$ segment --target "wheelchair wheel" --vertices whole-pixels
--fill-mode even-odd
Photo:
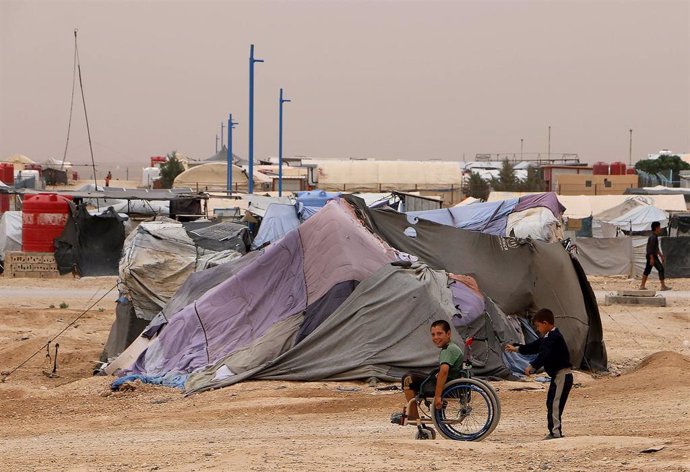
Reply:
[[[420,440],[432,440],[436,439],[436,434],[435,429],[424,426],[417,429],[419,430],[416,432],[415,439]]]
[[[493,398],[494,404],[494,412],[492,424],[488,433],[486,434],[490,434],[497,426],[501,416],[501,408],[500,401],[498,395],[496,391],[491,384],[485,381],[478,379],[472,379],[472,380],[480,383],[489,390]]]
[[[453,440],[476,441],[480,440],[487,436],[497,425],[500,413],[497,403],[497,398],[485,383],[472,379],[458,379],[447,384],[442,394],[443,408],[437,409],[432,406],[432,418],[435,426],[443,437]]]

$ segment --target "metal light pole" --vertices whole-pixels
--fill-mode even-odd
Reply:
[[[547,157],[550,164],[550,158],[551,140],[551,126],[548,126],[548,146]]]
[[[630,129],[629,131],[630,135],[629,140],[629,167],[632,167],[632,139],[633,129]]]
[[[523,159],[523,150],[524,138],[521,138],[520,152],[521,160],[522,161]]]
[[[283,104],[292,101],[283,97],[283,90],[281,87],[279,98],[279,197],[282,196],[282,185],[283,181],[282,172],[283,157],[282,153],[283,147]]]
[[[249,170],[248,193],[253,194],[253,131],[254,109],[254,64],[257,62],[264,62],[263,60],[254,58],[254,46],[252,43],[250,48],[249,69],[249,146],[248,150]]]
[[[232,194],[232,168],[233,164],[232,139],[232,130],[238,123],[233,121],[232,114],[229,114],[228,123],[228,136],[227,159],[227,179],[226,190],[228,195]]]

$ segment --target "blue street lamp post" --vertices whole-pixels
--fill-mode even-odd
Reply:
[[[283,104],[292,101],[283,97],[283,90],[281,87],[280,91],[279,104],[279,196],[282,196],[282,186],[283,180],[282,173],[283,155],[282,157],[283,143]]]
[[[250,48],[249,69],[249,145],[248,150],[249,170],[248,193],[253,194],[253,145],[254,101],[254,64],[257,62],[264,62],[263,60],[254,58],[254,46],[252,43]]]
[[[233,121],[232,114],[229,114],[228,125],[227,127],[228,131],[227,163],[227,181],[226,190],[228,195],[232,194],[232,176],[233,156],[232,145],[233,141],[232,136],[232,131],[238,123]]]

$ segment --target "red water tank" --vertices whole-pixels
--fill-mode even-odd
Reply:
[[[79,180],[79,176],[78,171],[72,171],[72,180],[77,181],[75,180]]]
[[[165,156],[152,156],[151,155],[150,160],[151,167],[155,167],[160,164],[165,163],[167,159]]]
[[[14,164],[12,163],[0,162],[0,180],[7,185],[12,186],[14,183]]]
[[[608,163],[602,162],[595,162],[592,167],[593,167],[593,175],[608,175],[609,173],[609,167]]]
[[[626,174],[635,174],[637,173],[635,169],[635,168],[631,168],[633,167],[627,169]]]
[[[70,196],[62,196],[55,194],[40,194],[29,196],[24,199],[22,214],[22,252],[54,252],[54,239],[61,235],[68,218]]]
[[[10,195],[6,194],[0,194],[0,214],[5,213],[3,212],[9,211],[10,207]]]
[[[626,164],[623,162],[617,161],[610,164],[610,175],[625,175],[626,173]]]

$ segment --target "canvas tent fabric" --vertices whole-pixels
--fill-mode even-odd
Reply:
[[[579,263],[571,259],[560,244],[537,241],[529,242],[458,229],[423,220],[410,222],[406,216],[387,209],[368,209],[361,200],[346,196],[357,207],[358,213],[369,228],[394,248],[417,257],[431,267],[458,274],[467,274],[475,277],[483,291],[507,314],[521,314],[545,307],[553,310],[570,348],[571,359],[576,366],[584,364],[596,369],[606,368],[606,351],[603,343],[600,317],[594,295],[582,271],[583,279],[578,275]]]
[[[165,328],[142,354],[133,367],[133,372],[149,375],[163,375],[172,372],[190,372],[214,362],[231,352],[244,348],[263,336],[269,329],[273,332],[295,325],[309,307],[325,297],[342,282],[363,280],[384,265],[396,259],[395,252],[357,223],[351,211],[345,206],[332,203],[324,208],[316,218],[307,222],[264,250],[236,274],[215,287],[172,317]]]
[[[131,299],[137,316],[143,319],[150,320],[161,311],[171,297],[183,283],[190,273],[240,257],[240,253],[233,250],[215,251],[199,247],[188,235],[182,223],[171,220],[143,222],[125,240],[119,266],[119,277],[122,294]]]
[[[111,208],[99,215],[93,215],[89,214],[84,204],[76,205],[70,202],[70,210],[67,221],[61,235],[55,239],[55,257],[60,274],[66,274],[72,272],[75,268],[81,276],[94,276],[117,275],[120,258],[125,238],[125,229],[122,218]]]
[[[270,243],[277,241],[286,234],[299,226],[300,223],[295,205],[271,204],[268,208],[260,224],[258,232],[251,246],[253,250]]]
[[[22,211],[6,211],[0,217],[0,261],[4,261],[4,256],[6,252],[13,251],[21,251],[22,247]]]
[[[173,188],[188,188],[206,190],[220,189],[225,190],[227,186],[227,164],[220,162],[212,162],[192,167],[181,173],[175,178]],[[232,178],[233,190],[245,191],[248,187],[248,179],[247,175],[242,168],[233,165]]]
[[[461,168],[459,162],[434,162],[434,166],[425,161],[392,161],[311,159],[304,160],[303,164],[312,163],[317,165],[316,179],[320,189],[330,191],[338,191],[343,190],[343,186],[348,185],[348,190],[375,191],[399,190],[401,186],[415,186],[419,189],[446,187],[453,185],[460,189],[461,183]]]
[[[438,349],[429,342],[429,326],[434,320],[444,319],[450,322],[455,311],[447,284],[446,272],[433,271],[420,264],[407,269],[387,264],[360,283],[350,297],[331,315],[297,345],[290,342],[298,321],[270,334],[271,341],[258,339],[244,351],[236,351],[207,368],[191,374],[185,387],[187,392],[195,392],[229,385],[247,378],[309,381],[318,379],[345,380],[373,377],[391,381],[399,379],[404,372],[412,368],[431,369],[438,363]],[[284,343],[275,343],[276,337]],[[264,361],[257,365],[257,360]]]
[[[153,338],[164,328],[169,319],[188,305],[195,302],[208,291],[235,275],[263,252],[261,251],[252,251],[243,256],[204,270],[191,273],[182,285],[170,299],[160,313],[144,326],[137,325],[139,336],[132,341],[132,336],[126,338],[126,344],[116,344],[108,352],[106,359],[119,356],[104,368],[104,372],[110,375],[131,365],[148,346]],[[125,339],[125,335],[111,333],[118,328],[114,323],[109,338]],[[136,318],[130,302],[131,315]],[[125,296],[121,299],[129,301]],[[124,320],[129,319],[123,316]]]
[[[628,237],[612,238],[576,238],[574,241],[577,247],[577,258],[587,275],[599,275],[603,276],[620,275],[632,275],[633,253],[633,249],[632,238]]]
[[[564,209],[553,192],[523,196],[519,198],[482,203],[476,203],[444,209],[410,212],[406,213],[411,216],[458,228],[501,236],[531,237],[542,240],[556,240],[563,234],[560,230],[560,218]]]
[[[669,216],[667,212],[650,205],[641,205],[632,208],[622,213],[618,213],[615,208],[604,213],[593,216],[593,224],[592,228],[594,238],[600,235],[612,237],[616,234],[606,233],[606,226],[620,229],[627,232],[641,232],[650,230],[652,222],[659,221],[662,228],[668,227]]]
[[[661,249],[664,255],[665,267],[665,274],[667,278],[685,278],[690,277],[690,238],[686,237],[666,237],[661,239]]]

